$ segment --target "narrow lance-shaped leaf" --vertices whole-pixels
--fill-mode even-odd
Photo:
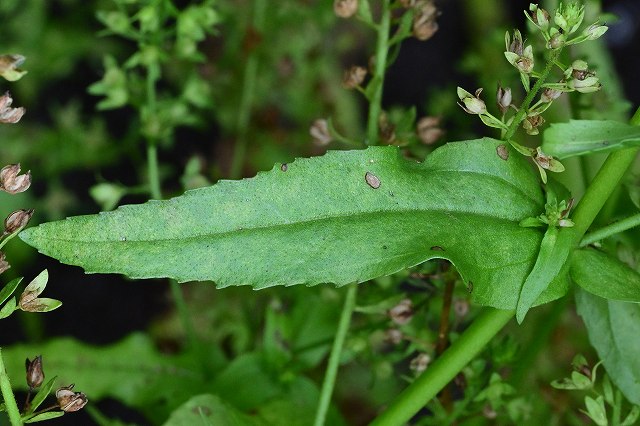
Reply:
[[[334,283],[338,285],[364,281],[409,267],[433,258],[445,258],[454,263],[466,281],[472,281],[472,296],[476,303],[507,309],[515,309],[520,287],[535,263],[542,235],[539,230],[519,227],[519,220],[542,213],[544,202],[538,179],[522,156],[497,154],[509,148],[498,140],[485,139],[449,144],[433,152],[423,164],[404,159],[395,147],[373,147],[360,151],[330,152],[324,156],[280,165],[251,179],[235,182],[223,181],[211,187],[191,191],[171,200],[122,207],[113,212],[71,218],[22,231],[21,237],[43,253],[70,264],[82,266],[87,272],[120,273],[136,278],[171,277],[179,281],[212,280],[219,286],[248,285],[258,288],[279,285]],[[567,279],[559,278],[537,303],[560,297],[566,292]]]
[[[627,147],[640,145],[640,127],[620,122],[607,120],[572,120],[566,123],[554,123],[544,132],[542,149],[546,154],[551,155],[560,159],[597,152],[609,152]]]

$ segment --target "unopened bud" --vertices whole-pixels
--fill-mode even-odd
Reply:
[[[486,105],[479,97],[483,89],[481,88],[476,90],[475,96],[458,86],[457,90],[457,94],[462,103],[458,103],[467,113],[476,115],[483,114],[487,112]]]
[[[528,135],[535,135],[539,134],[538,127],[542,125],[545,121],[543,117],[539,114],[535,114],[530,116],[527,116],[522,125]]]
[[[549,170],[555,172],[561,172],[565,170],[564,166],[559,161],[555,159],[551,156],[543,153],[540,147],[536,148],[536,153],[533,157],[533,159],[538,166],[544,169]]]
[[[413,34],[418,40],[425,41],[432,37],[434,33],[439,29],[436,20],[438,13],[437,9],[431,0],[417,2],[415,6],[415,12],[413,20]]]
[[[367,74],[367,70],[363,67],[357,66],[353,66],[344,72],[342,83],[342,86],[347,89],[353,89],[361,85],[365,78]]]
[[[505,114],[508,109],[512,103],[512,94],[510,88],[504,88],[501,86],[499,86],[497,91],[496,98],[497,105],[502,114]]]
[[[553,50],[560,48],[564,46],[566,42],[566,37],[563,33],[555,32],[557,33],[552,34],[546,46],[550,49],[555,49]]]
[[[550,20],[550,15],[545,9],[538,7],[538,5],[532,3],[529,8],[532,14],[527,14],[527,17],[541,30],[545,31],[549,28]]]
[[[608,26],[602,25],[598,23],[594,23],[588,27],[583,31],[583,34],[588,37],[586,38],[589,40],[595,40],[601,37],[608,30]]]
[[[327,120],[325,119],[316,119],[313,123],[311,127],[309,132],[313,139],[313,142],[320,146],[324,146],[329,144],[333,139],[330,133]]]
[[[403,325],[408,323],[412,319],[413,313],[413,305],[411,299],[403,299],[395,306],[388,311],[389,316],[393,322],[399,325]]]
[[[22,117],[26,111],[23,107],[16,108],[12,108],[11,105],[13,100],[9,92],[7,92],[0,97],[0,123],[11,123],[9,124],[17,123]]]
[[[441,119],[438,117],[422,117],[418,122],[416,126],[416,130],[419,138],[421,142],[427,145],[431,145],[441,138],[445,131],[439,127]]]
[[[357,12],[358,8],[358,0],[334,0],[333,9],[334,7],[334,12],[338,17],[345,18],[349,18],[353,16]]]
[[[40,387],[44,380],[45,376],[43,371],[42,360],[42,356],[38,355],[32,360],[26,359],[25,365],[26,367],[26,380],[28,385],[30,389],[34,389]]]
[[[0,252],[0,274],[4,272],[10,268],[10,265],[6,260],[5,254],[2,252]]]
[[[15,81],[21,78],[27,72],[20,69],[19,68],[26,59],[23,55],[11,54],[9,55],[0,55],[0,76],[4,77],[7,81]]]
[[[23,175],[19,175],[21,169],[19,164],[14,164],[3,167],[0,171],[0,189],[10,194],[14,194],[26,191],[29,187],[31,183],[31,176],[30,171]]]
[[[410,369],[419,374],[425,371],[431,361],[431,357],[425,353],[421,353],[410,361]]]
[[[11,213],[4,221],[4,235],[12,234],[18,231],[26,226],[31,218],[35,210],[31,209],[25,210],[26,209],[21,209]]]
[[[549,88],[545,88],[542,92],[541,97],[541,101],[545,103],[549,103],[558,98],[562,95],[562,91]]]
[[[88,403],[88,399],[84,393],[80,392],[75,392],[72,390],[74,386],[73,384],[66,387],[62,387],[57,390],[55,395],[59,406],[62,411],[67,412],[73,412],[77,411],[81,409]]]
[[[394,345],[396,345],[402,342],[404,336],[402,332],[400,330],[396,329],[389,329],[385,331],[385,340]]]

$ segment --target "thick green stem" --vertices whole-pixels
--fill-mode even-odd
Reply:
[[[522,103],[519,110],[514,117],[507,131],[504,139],[508,141],[513,137],[520,124],[526,117],[530,106],[538,92],[541,89],[559,56],[562,49],[557,49],[552,51],[543,71],[542,72],[534,85],[528,93]]]
[[[423,373],[390,404],[385,411],[372,422],[370,426],[380,426],[403,425],[459,373],[514,316],[515,311],[486,308],[457,341],[448,349]]]
[[[321,391],[320,399],[318,405],[314,422],[314,426],[320,426],[324,425],[329,407],[338,371],[342,350],[349,328],[352,314],[356,304],[357,284],[352,284],[348,286],[343,307],[340,318],[337,331],[330,355],[326,372]]]
[[[19,409],[12,390],[9,378],[6,372],[3,359],[0,352],[0,391],[2,395],[10,422],[12,426],[19,426],[23,425]]]
[[[237,179],[241,177],[243,164],[245,160],[248,142],[247,138],[255,92],[258,73],[258,58],[257,53],[254,49],[249,52],[244,71],[241,98],[237,116],[235,132],[236,136],[235,148],[231,163],[230,174],[230,179]],[[262,30],[266,5],[266,0],[255,0],[253,7],[254,13],[252,23],[253,30],[258,31]]]
[[[380,23],[377,28],[377,38],[375,56],[375,63],[373,79],[369,84],[375,85],[369,101],[369,111],[367,127],[367,145],[374,145],[378,144],[379,136],[379,120],[382,110],[382,98],[384,83],[384,77],[386,72],[391,19],[390,0],[382,0],[382,4],[381,8],[382,12]]]
[[[603,227],[584,236],[580,243],[580,247],[583,247],[624,231],[640,225],[640,213],[634,215]]]

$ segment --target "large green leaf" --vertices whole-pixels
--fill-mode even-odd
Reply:
[[[574,282],[584,289],[593,294],[603,298],[631,302],[640,302],[640,274],[616,258],[598,250],[589,248],[574,251],[572,256],[570,274]]]
[[[620,122],[608,120],[572,120],[565,123],[554,123],[544,132],[542,149],[546,154],[554,156],[560,159],[597,152],[608,152],[630,146],[640,146],[640,127]]]
[[[214,280],[218,286],[249,285],[258,288],[279,285],[334,283],[338,285],[364,281],[409,267],[433,258],[444,258],[453,262],[466,280],[473,282],[473,298],[476,303],[514,310],[520,287],[535,262],[542,236],[542,231],[518,226],[519,220],[542,213],[544,201],[537,177],[525,159],[507,147],[510,156],[505,161],[496,151],[501,142],[492,138],[472,141],[451,143],[434,151],[422,165],[403,158],[396,147],[373,147],[360,151],[330,152],[322,157],[297,160],[293,163],[276,167],[253,178],[235,182],[223,181],[212,187],[194,190],[168,201],[152,201],[142,205],[124,206],[112,212],[44,224],[21,233],[21,237],[43,253],[70,264],[82,266],[87,272],[120,273],[136,278],[171,277],[179,281]],[[559,279],[538,299],[539,303],[559,297],[566,291],[566,280]]]
[[[640,351],[640,305],[635,303],[607,300],[578,289],[576,295],[577,309],[586,326],[591,344],[596,350],[613,382],[618,386],[628,400],[635,404],[640,404],[640,359],[637,355]]]

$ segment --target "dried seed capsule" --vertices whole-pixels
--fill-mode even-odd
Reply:
[[[42,360],[42,356],[38,355],[32,360],[26,359],[26,377],[27,383],[30,389],[34,389],[39,387],[43,383],[45,376],[43,371]]]

